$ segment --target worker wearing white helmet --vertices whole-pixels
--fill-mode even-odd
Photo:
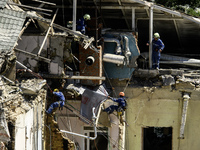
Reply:
[[[91,18],[89,14],[85,14],[84,16],[77,21],[77,31],[79,31],[83,34],[85,34],[86,30],[85,32],[86,25],[86,21],[91,20]]]
[[[152,41],[152,61],[153,63],[152,68],[155,69],[159,69],[159,64],[161,53],[163,50],[165,46],[161,39],[160,40],[160,36],[159,33],[154,33],[154,37]],[[146,44],[149,46],[149,43]]]

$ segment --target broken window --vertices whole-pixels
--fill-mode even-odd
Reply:
[[[94,140],[84,139],[84,144],[85,150],[97,150],[95,149],[104,150],[108,150],[108,128],[98,127],[97,134],[97,138]],[[84,127],[84,133],[85,135],[90,137],[94,137],[94,132],[93,127]]]
[[[144,141],[143,150],[172,150],[172,127],[147,127],[149,128],[144,128],[143,133],[143,139]]]

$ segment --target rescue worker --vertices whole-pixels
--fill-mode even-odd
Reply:
[[[155,69],[159,69],[159,65],[161,54],[161,53],[163,50],[165,46],[161,39],[160,40],[160,36],[159,33],[154,33],[154,37],[152,41],[152,64],[153,62],[152,68]],[[149,46],[149,43],[145,44],[148,46]]]
[[[109,114],[113,113],[113,112],[115,109],[118,113],[121,112],[123,113],[120,115],[123,115],[125,110],[126,110],[126,105],[127,107],[126,101],[124,96],[125,96],[124,92],[120,92],[119,94],[119,98],[118,99],[112,98],[109,96],[107,97],[109,98],[115,102],[119,103],[117,104],[119,105],[112,105],[103,110],[104,111],[108,113]]]
[[[77,24],[77,31],[79,31],[83,34],[85,34],[86,30],[86,22],[87,20],[91,20],[90,15],[88,14],[86,14],[76,22]]]
[[[49,114],[54,110],[52,109],[59,107],[63,107],[65,103],[65,98],[62,92],[61,93],[58,89],[54,89],[53,94],[56,96],[57,100],[57,101],[51,104],[46,112]]]

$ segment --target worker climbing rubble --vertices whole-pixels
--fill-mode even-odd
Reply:
[[[87,28],[86,23],[87,20],[91,20],[90,15],[89,14],[85,14],[84,16],[79,19],[78,18],[77,25],[77,31],[79,31],[83,34],[87,33],[86,32],[86,26]]]
[[[56,97],[57,101],[51,104],[46,112],[46,113],[50,114],[53,110],[55,108],[59,107],[63,107],[65,103],[65,98],[62,92],[61,93],[58,89],[54,89],[53,93]]]
[[[110,114],[113,113],[115,109],[118,113],[118,115],[122,116],[123,115],[125,110],[126,110],[127,105],[125,97],[125,93],[124,92],[120,92],[119,94],[119,98],[117,99],[113,98],[109,96],[107,97],[109,98],[115,102],[119,103],[117,104],[119,105],[111,105],[102,111],[108,112],[106,113]]]

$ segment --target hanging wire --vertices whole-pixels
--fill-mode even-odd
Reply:
[[[63,23],[64,27],[66,27],[65,24],[65,16],[64,12],[65,14],[64,9],[64,1],[62,0],[62,7],[63,19]]]
[[[103,69],[105,73],[107,79],[111,87],[114,92],[116,98],[117,95],[113,86],[112,85],[112,84],[110,80],[104,67],[103,65]]]
[[[127,87],[128,87],[128,83],[129,85],[131,78],[132,80],[133,73],[134,72],[132,72],[126,85],[123,91],[124,92],[125,92]],[[129,69],[129,74],[131,72]]]

